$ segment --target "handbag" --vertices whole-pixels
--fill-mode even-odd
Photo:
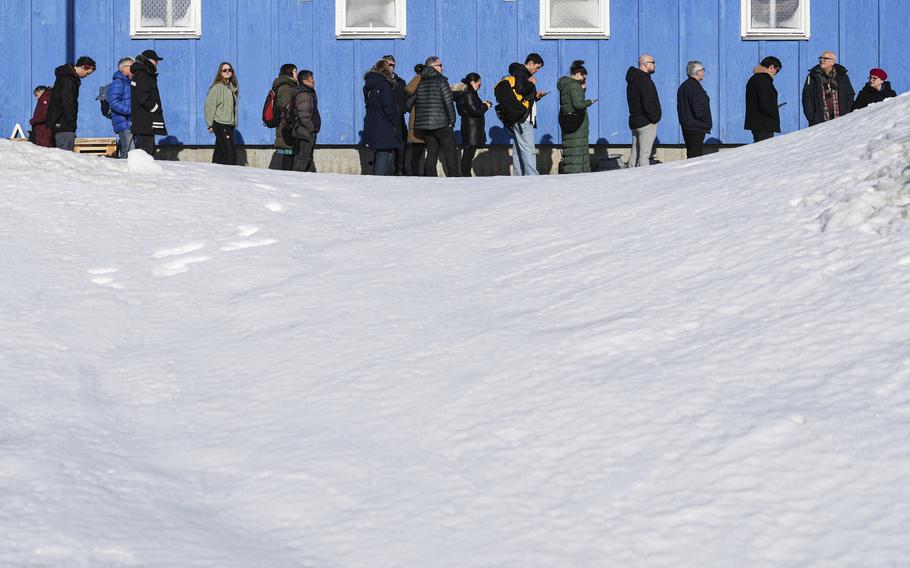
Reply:
[[[564,135],[565,134],[570,134],[576,132],[582,125],[586,117],[586,110],[578,112],[566,113],[559,112],[558,121]]]

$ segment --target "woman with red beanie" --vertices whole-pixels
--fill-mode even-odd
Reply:
[[[879,68],[872,68],[869,73],[868,81],[859,93],[853,106],[854,110],[866,107],[870,104],[880,102],[888,98],[897,96],[887,79],[887,73],[883,70]]]

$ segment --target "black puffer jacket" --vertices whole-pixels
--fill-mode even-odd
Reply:
[[[762,132],[781,132],[778,102],[778,93],[774,85],[774,80],[768,68],[758,65],[753,70],[754,74],[747,82],[745,93],[745,113],[744,128],[751,131]]]
[[[487,106],[480,98],[478,94],[471,85],[460,83],[453,87],[458,113],[461,117],[461,130],[463,145],[468,146],[480,147],[486,143],[485,124],[485,114],[488,110]]]
[[[636,67],[629,67],[626,77],[627,85],[627,98],[629,110],[629,129],[637,129],[652,124],[657,124],[661,120],[662,114],[660,102],[656,87],[649,73],[647,73]]]
[[[150,134],[167,135],[157,79],[157,66],[140,54],[131,67],[132,76],[131,81],[131,96],[132,132],[136,134]]]
[[[880,91],[874,88],[868,83],[862,88],[853,105],[853,110],[864,108],[871,104],[881,102],[887,98],[897,97],[897,93],[893,90],[889,81],[884,81]]]
[[[81,85],[81,80],[76,73],[73,66],[68,63],[55,68],[56,79],[52,90],[46,123],[55,133],[66,132],[75,132],[77,127],[79,90]]]
[[[826,78],[820,66],[816,65],[810,70],[803,88],[802,99],[804,114],[810,126],[824,122],[825,115],[824,84]],[[835,75],[834,80],[837,87],[837,97],[840,117],[852,111],[852,107],[855,95],[854,89],[849,78],[847,69],[839,64],[834,64]]]
[[[414,96],[410,97],[408,107],[416,106],[415,128],[421,130],[433,130],[447,126],[455,126],[456,116],[453,94],[446,77],[438,72],[434,67],[427,65],[421,73],[422,80]]]

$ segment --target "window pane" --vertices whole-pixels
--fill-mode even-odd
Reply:
[[[141,0],[141,17],[140,26],[145,27],[163,27],[192,28],[194,24],[192,6],[193,0]]]
[[[550,24],[552,28],[600,28],[599,7],[600,0],[550,0]]]
[[[798,29],[802,28],[800,5],[802,0],[751,0],[751,22],[753,28],[788,29]]]
[[[396,28],[396,0],[346,0],[346,27],[372,28]]]

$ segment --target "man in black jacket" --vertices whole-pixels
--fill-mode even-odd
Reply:
[[[441,153],[445,172],[448,177],[458,177],[460,170],[458,162],[456,142],[453,129],[456,119],[456,114],[453,94],[447,78],[443,73],[444,65],[438,56],[432,56],[427,59],[421,75],[422,79],[414,96],[409,98],[409,107],[416,107],[416,114],[414,128],[423,132],[427,148],[427,156],[424,176],[437,177],[437,166],[438,158]]]
[[[131,92],[132,131],[136,138],[135,147],[144,151],[154,158],[155,146],[155,135],[167,135],[157,80],[159,62],[163,60],[154,50],[145,50],[138,56],[132,66]]]
[[[642,167],[650,164],[658,123],[662,117],[662,113],[657,89],[651,77],[656,68],[656,62],[653,56],[644,54],[639,57],[637,68],[630,66],[626,74],[627,88],[627,99],[629,111],[629,126],[632,133],[633,140],[628,167]]]
[[[810,126],[840,117],[851,112],[855,93],[846,68],[836,63],[836,54],[830,51],[824,51],[818,58],[819,64],[810,69],[802,93],[802,102],[804,114]]]
[[[509,67],[509,75],[514,76],[514,92],[521,96],[528,109],[526,118],[521,122],[507,126],[513,139],[512,151],[513,165],[513,175],[518,176],[539,175],[536,164],[536,134],[537,116],[536,101],[548,93],[544,91],[538,91],[536,87],[536,79],[534,75],[545,65],[542,57],[536,53],[529,53],[523,65],[514,61]]]
[[[688,78],[678,87],[677,98],[677,106],[678,116],[687,152],[687,159],[703,155],[703,144],[705,135],[713,128],[710,104],[710,98],[701,83],[705,75],[705,69],[701,61],[689,61],[686,70]]]
[[[294,96],[294,103],[296,114],[296,123],[293,129],[292,133],[297,142],[297,152],[294,158],[293,169],[297,171],[316,173],[313,155],[318,132],[321,128],[321,119],[318,108],[318,101],[315,89],[315,80],[313,72],[309,70],[303,70],[298,73],[299,86]]]
[[[773,83],[773,79],[782,67],[780,60],[772,55],[763,59],[760,64],[753,69],[753,75],[747,83],[745,93],[745,115],[744,128],[752,132],[754,142],[759,142],[773,137],[774,133],[781,132],[778,99],[778,93]]]
[[[401,117],[402,146],[396,151],[393,175],[405,175],[405,151],[407,136],[407,123],[404,118],[407,111],[407,103],[408,95],[405,91],[407,84],[396,72],[396,61],[394,56],[390,54],[382,57],[387,61],[393,74],[394,81],[393,88],[393,92]]]
[[[96,68],[96,62],[89,57],[81,56],[74,65],[66,64],[60,66],[55,69],[56,80],[53,86],[46,122],[53,130],[56,147],[65,150],[74,151],[78,114],[78,99],[81,80],[91,74]]]

